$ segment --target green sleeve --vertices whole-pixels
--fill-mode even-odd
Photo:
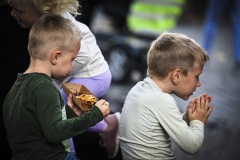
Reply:
[[[48,141],[53,142],[60,142],[64,140],[68,139],[84,132],[88,128],[95,125],[104,118],[102,113],[98,107],[94,106],[91,109],[80,116],[67,119],[62,118],[64,117],[64,116],[62,111],[64,107],[63,101],[61,95],[59,91],[53,84],[44,83],[40,85],[37,88],[34,93],[33,98],[37,98],[36,103],[37,101],[36,117],[43,131],[43,133],[48,140]],[[66,111],[65,113],[65,118],[66,116]]]
[[[67,119],[77,117],[77,114],[67,105],[65,105],[67,117]]]

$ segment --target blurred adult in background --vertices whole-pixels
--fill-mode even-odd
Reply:
[[[146,1],[138,0],[134,0],[130,5],[129,13],[127,16],[127,25],[130,31],[131,32],[140,35],[144,35],[155,36],[162,32],[167,31],[175,27],[177,23],[178,17],[182,14],[183,10],[183,5],[185,4],[185,0],[150,0]]]
[[[211,50],[213,39],[214,39],[218,24],[221,18],[225,12],[229,13],[232,24],[233,36],[233,49],[235,64],[235,68],[239,73],[240,71],[240,1],[238,0],[208,0],[206,13],[205,14],[205,20],[203,28],[203,32],[202,45],[205,49],[207,51],[212,55]]]

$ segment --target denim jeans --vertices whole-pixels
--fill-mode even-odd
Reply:
[[[64,159],[67,160],[79,160],[79,158],[73,153],[68,153],[66,158]]]
[[[240,64],[240,1],[238,0],[208,0],[208,4],[206,13],[205,18],[205,20],[203,28],[203,35],[202,44],[203,48],[211,54],[210,49],[212,45],[213,39],[215,35],[217,26],[221,17],[222,17],[224,12],[228,10],[230,18],[231,18],[233,35],[233,49],[235,61]]]

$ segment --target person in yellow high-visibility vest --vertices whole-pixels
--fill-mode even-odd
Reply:
[[[159,34],[159,32],[162,32],[174,28],[176,25],[177,18],[182,14],[182,7],[185,2],[185,0],[134,0],[130,6],[130,8],[129,13],[127,17],[127,26],[129,30],[130,31],[134,33],[141,34]]]

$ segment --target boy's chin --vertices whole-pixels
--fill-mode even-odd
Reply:
[[[188,100],[189,99],[191,95],[187,96],[182,96],[178,98],[180,98],[184,100]]]

